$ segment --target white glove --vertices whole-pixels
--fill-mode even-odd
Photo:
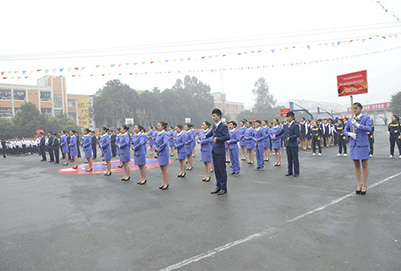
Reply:
[[[354,139],[355,141],[357,137],[358,136],[354,133],[350,132],[349,131],[348,136]]]
[[[354,119],[351,120],[353,121],[351,121],[353,125],[357,128],[359,128],[360,124]]]

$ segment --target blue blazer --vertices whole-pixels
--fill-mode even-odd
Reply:
[[[48,140],[48,146],[51,150],[53,142],[53,137],[51,136]]]
[[[135,135],[132,140],[131,143],[131,148],[134,148],[134,155],[137,156],[142,156],[146,155],[146,150],[147,136],[144,134],[140,134],[142,135]]]
[[[216,129],[216,124],[214,124],[212,129],[211,132],[206,135],[206,139],[207,138],[211,137],[216,138],[216,143],[213,143],[213,145],[212,152],[216,154],[221,154],[219,155],[225,154],[225,144],[230,138],[230,136],[228,128],[222,121],[218,126]]]
[[[186,149],[185,144],[187,139],[187,135],[186,132],[182,131],[180,135],[177,134],[175,142],[175,146],[177,150],[178,153],[186,154]]]
[[[68,153],[68,146],[67,137],[64,135],[60,137],[60,142],[62,150],[62,153]]]
[[[236,128],[233,132],[229,131],[230,135],[230,139],[227,141],[229,142],[228,147],[231,150],[235,150],[239,148],[238,145],[239,140],[240,142],[240,134],[238,130]]]
[[[263,146],[263,142],[267,139],[269,135],[263,127],[260,127],[259,131],[258,132],[255,128],[255,139],[259,140],[258,141],[257,143],[256,141],[256,145],[259,146]]]
[[[84,152],[85,151],[89,151],[91,149],[92,139],[90,135],[85,135],[82,139],[81,143],[83,147]]]
[[[287,137],[286,137],[284,137],[284,139],[286,143],[286,147],[298,147],[298,143],[297,139],[298,139],[300,135],[299,126],[294,121],[288,129],[289,124],[286,124],[282,130],[278,134],[277,132],[276,137],[287,133]],[[288,137],[289,141],[287,141],[287,139]]]
[[[252,128],[248,129],[248,127],[245,131],[244,137],[249,139],[245,139],[246,143],[247,150],[248,149],[253,149],[255,147],[255,143],[254,139],[255,135],[255,130]]]
[[[44,147],[46,144],[45,137],[43,137],[45,136],[41,137],[39,145],[40,147]]]
[[[368,132],[372,132],[372,123],[370,117],[363,115],[362,115],[360,119],[356,121],[360,124],[359,128],[355,128],[355,132],[357,136],[357,138],[355,141],[353,138],[349,137],[350,141],[350,147],[356,147],[354,146],[363,147],[369,146],[369,141]],[[348,136],[348,133],[352,132],[352,123],[350,118],[346,125],[344,131],[344,135]]]
[[[129,160],[130,158],[130,137],[128,133],[123,136],[121,136],[119,142],[118,140],[120,147],[120,156],[122,157],[121,160]]]
[[[202,143],[201,146],[201,151],[204,152],[212,152],[213,138],[209,137],[210,138],[204,138],[205,135],[211,131],[207,129],[206,134],[202,129],[199,133],[198,138],[198,142],[199,144]]]
[[[60,144],[59,145],[59,140],[57,137],[53,139],[53,143],[52,146],[57,149],[58,149],[58,148]]]

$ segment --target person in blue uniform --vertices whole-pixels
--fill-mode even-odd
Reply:
[[[226,145],[225,143],[226,155],[226,163],[231,163],[230,158],[228,143]],[[228,128],[229,123],[227,120],[225,123]],[[232,168],[232,164],[230,167]]]
[[[392,115],[391,119],[392,119],[391,123],[389,123],[388,128],[388,129],[390,136],[389,138],[390,142],[390,158],[393,158],[394,156],[394,150],[395,144],[396,142],[399,152],[399,157],[401,160],[401,145],[400,136],[401,130],[399,121],[399,117],[396,115]]]
[[[78,161],[77,157],[78,153],[77,145],[76,132],[73,130],[71,130],[70,133],[70,144],[69,142],[70,150],[70,154],[74,162],[74,166],[73,169],[77,169],[78,167]]]
[[[61,131],[60,134],[60,140],[61,150],[63,154],[63,156],[65,160],[64,166],[68,165],[68,161],[69,157],[68,158],[69,152],[69,148],[67,140],[68,135],[67,131]]]
[[[138,185],[142,185],[146,184],[147,180],[146,179],[146,149],[147,137],[145,134],[145,129],[140,125],[135,125],[133,129],[134,135],[131,141],[131,148],[134,152],[134,164],[138,166],[140,170],[140,172],[141,178],[139,182],[137,182]]]
[[[176,134],[175,147],[177,152],[178,158],[180,165],[180,173],[177,177],[182,178],[186,176],[185,165],[185,160],[187,157],[187,151],[185,143],[186,143],[187,133],[183,131],[183,126],[178,124],[175,128],[177,135]]]
[[[49,154],[50,160],[49,162],[52,163],[54,163],[54,159],[53,144],[53,137],[52,132],[49,132],[48,135],[48,141],[46,145],[47,145],[47,149]]]
[[[221,120],[222,114],[221,110],[216,108],[212,112],[212,117],[215,124],[212,129],[209,133],[205,135],[205,138],[213,137],[213,141],[212,156],[215,173],[216,181],[216,189],[210,193],[212,194],[223,195],[227,193],[227,176],[225,158],[225,144],[230,138],[228,128]]]
[[[263,120],[262,123],[261,129],[263,129],[263,130],[266,135],[266,139],[264,141],[263,139],[264,156],[264,160],[265,162],[269,162],[270,158],[271,139],[270,134],[270,129],[268,120]]]
[[[246,161],[246,155],[247,151],[246,146],[245,134],[247,127],[246,129],[245,124],[246,120],[242,120],[241,122],[240,120],[240,126],[238,130],[239,130],[240,141],[239,143],[241,150],[241,160]]]
[[[39,135],[40,136],[39,147],[40,154],[42,155],[42,160],[41,160],[42,162],[47,160],[46,157],[45,149],[46,147],[46,139],[43,132],[40,132]]]
[[[131,160],[130,155],[130,136],[128,132],[129,131],[129,127],[125,125],[122,125],[119,130],[122,135],[119,141],[118,142],[117,147],[119,151],[120,161],[122,164],[124,168],[124,172],[125,174],[121,181],[129,181],[130,179],[130,168],[129,164]]]
[[[276,117],[274,120],[273,118],[273,125],[270,131],[270,133],[272,140],[272,147],[274,151],[275,155],[275,159],[276,161],[275,166],[281,166],[281,136],[277,136],[281,131],[282,129],[280,125],[279,126],[279,121]],[[274,139],[273,137],[274,135]]]
[[[236,177],[239,176],[240,172],[239,153],[239,149],[238,144],[240,140],[239,132],[237,129],[237,123],[234,121],[230,121],[228,125],[229,130],[230,138],[227,142],[230,156],[230,159],[232,167],[232,172],[231,174]]]
[[[368,161],[369,159],[369,142],[367,133],[372,130],[372,123],[369,117],[361,114],[361,112],[363,107],[359,102],[354,103],[352,108],[353,112],[356,117],[347,122],[344,130],[344,134],[350,138],[350,159],[352,159],[354,163],[357,182],[357,189],[355,193],[365,195],[367,190],[366,186],[369,173]],[[361,164],[362,162],[363,174],[363,183],[361,186]]]
[[[176,137],[176,132],[174,130],[173,126],[169,126],[168,138],[170,150],[170,156],[174,156],[175,154],[175,142],[174,138]]]
[[[159,122],[157,126],[158,133],[155,142],[155,151],[156,151],[158,155],[158,161],[162,174],[163,180],[162,184],[159,188],[162,190],[167,190],[169,187],[169,158],[168,137],[166,131],[167,127],[167,123],[163,122]]]
[[[107,165],[107,170],[104,175],[106,176],[110,176],[112,173],[111,168],[111,164],[112,154],[110,140],[110,136],[108,133],[109,131],[107,127],[102,127],[100,131],[101,135],[99,142],[100,147],[103,152],[104,156],[105,162]]]
[[[83,137],[81,143],[83,147],[83,150],[85,158],[87,161],[89,165],[89,167],[86,171],[86,172],[90,172],[93,170],[92,165],[92,138],[90,134],[90,130],[87,128],[86,127],[83,131]]]
[[[320,157],[322,154],[322,145],[321,147],[322,141],[321,143],[323,133],[321,129],[315,120],[312,121],[311,129],[312,137],[312,155],[316,155],[316,146],[318,147],[319,155]]]
[[[111,149],[112,153],[112,157],[115,157],[117,153],[116,141],[116,137],[117,137],[114,131],[113,130],[109,130],[110,142]]]
[[[192,134],[192,138],[194,139],[192,143],[193,148],[192,151],[192,157],[195,158],[196,156],[196,131],[193,124],[189,124],[190,126],[190,130]]]
[[[152,139],[153,137],[153,141],[154,143],[158,134],[157,126],[156,126],[154,127],[153,128],[153,135]],[[158,155],[155,151],[154,156],[154,158],[158,158]]]
[[[291,176],[298,177],[300,173],[300,168],[299,164],[298,151],[299,126],[295,121],[295,114],[291,111],[286,114],[288,126],[288,134],[286,140],[286,147],[288,166],[288,172],[285,176]],[[277,135],[281,135],[285,133],[285,129],[284,129]]]
[[[259,120],[254,121],[255,127],[255,131],[254,140],[256,144],[255,147],[256,152],[257,166],[255,170],[259,170],[260,171],[264,170],[264,141],[266,140],[268,136],[269,135],[265,133],[265,131],[261,126],[261,121]]]
[[[77,154],[78,152],[77,157],[77,158],[81,158],[80,145],[80,137],[77,131],[75,133],[77,145]]]
[[[53,136],[53,144],[52,144],[55,160],[54,164],[59,164],[59,159],[60,149],[59,151],[60,144],[59,140],[57,136],[57,133],[54,133]]]
[[[369,142],[370,148],[370,152],[369,156],[372,157],[373,157],[374,151],[374,128],[375,130],[374,126],[374,122],[373,118],[371,118],[372,126],[372,131],[370,132],[368,132]]]
[[[337,126],[336,124],[335,129],[337,137],[337,143],[339,148],[339,152],[337,155],[337,156],[341,156],[343,151],[344,151],[344,156],[347,156],[347,139],[345,135],[344,134],[344,124],[342,119],[338,119],[337,122]]]
[[[120,143],[122,136],[122,132],[119,127],[118,129],[117,127],[116,132],[116,147],[117,145],[116,151],[116,155],[121,156],[120,152],[120,148],[119,150],[118,145],[120,145]],[[119,168],[123,168],[123,163],[120,158],[120,163],[118,167]]]
[[[249,120],[246,124],[246,130],[244,135],[246,143],[246,147],[248,154],[249,160],[248,164],[254,164],[254,159],[255,153],[254,148],[255,150],[255,143],[254,139],[255,135],[255,131],[252,127],[253,123],[250,121]]]
[[[203,121],[205,122],[202,122],[201,130],[199,133],[197,142],[200,144],[202,162],[204,163],[205,174],[203,179],[201,180],[208,183],[211,179],[212,159],[212,140],[214,140],[210,137],[205,139],[205,135],[209,133],[211,124],[207,121]]]
[[[94,161],[97,157],[97,138],[95,132],[96,131],[91,131],[90,133],[92,140],[92,158]]]
[[[195,139],[193,136],[193,134],[190,129],[190,125],[189,124],[185,124],[184,127],[184,129],[186,133],[186,141],[185,146],[186,144],[187,158],[187,166],[186,170],[187,170],[191,171],[193,168],[193,143]]]
[[[307,144],[307,148],[310,149],[312,148],[312,143],[311,130],[310,132],[311,126],[311,121],[309,120],[307,120],[307,127],[306,125],[307,133],[306,138]]]
[[[154,147],[153,132],[153,128],[154,127],[150,126],[149,125],[147,135],[149,147],[150,153],[150,155],[154,155]]]
[[[303,117],[301,117],[301,122],[299,123],[300,129],[300,143],[301,149],[306,150],[307,148],[306,136],[308,131],[307,132],[307,127],[305,118]]]

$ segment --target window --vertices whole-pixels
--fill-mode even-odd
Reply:
[[[23,101],[27,100],[26,99],[26,91],[14,90],[13,92],[14,100]]]
[[[0,100],[11,100],[11,90],[0,90]]]
[[[68,101],[68,107],[76,107],[76,99],[68,99],[67,103]]]
[[[59,116],[63,114],[63,109],[54,109],[55,116]]]
[[[51,101],[51,93],[49,92],[40,92],[40,101]]]
[[[0,107],[0,116],[3,117],[12,117],[12,108],[8,107]]]
[[[53,98],[54,98],[54,107],[57,108],[63,108],[63,102],[62,95],[56,94],[55,94]]]
[[[15,115],[21,111],[21,108],[14,108],[14,111]]]
[[[43,114],[52,115],[52,109],[50,108],[41,108],[41,113]]]
[[[72,120],[76,121],[76,113],[68,113],[68,118]]]

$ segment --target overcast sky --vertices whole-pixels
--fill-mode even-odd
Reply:
[[[66,1],[0,1],[1,16],[0,71],[5,71],[53,68],[86,67],[81,77],[67,77],[67,89],[69,93],[92,94],[108,80],[116,78],[136,89],[143,90],[158,87],[163,90],[172,86],[177,78],[182,78],[188,73],[211,86],[212,92],[225,91],[230,101],[244,102],[249,109],[253,104],[252,88],[255,81],[260,77],[265,77],[275,98],[280,102],[286,102],[292,99],[303,99],[319,101],[329,101],[347,105],[349,99],[337,97],[336,75],[367,69],[369,93],[354,97],[364,104],[389,101],[392,94],[401,90],[401,23],[395,24],[395,19],[389,12],[385,12],[374,0],[337,0],[215,1]],[[176,73],[180,71],[239,68],[267,65],[271,68],[216,72],[192,72]],[[401,17],[401,0],[388,0],[381,3],[390,11]],[[87,74],[115,73],[150,72],[146,75],[91,77]],[[314,61],[333,58],[340,60],[305,65],[280,67],[280,64]],[[36,84],[36,78],[20,80],[0,79],[0,83]],[[362,41],[364,37],[399,33],[398,38],[378,38]],[[67,53],[53,55],[48,52],[83,50],[78,57]],[[28,55],[22,60],[9,60],[10,55]],[[365,54],[388,49],[395,50],[369,55]],[[337,41],[352,40],[352,43],[342,43],[337,46]],[[46,53],[39,59],[31,59],[39,56],[34,53]],[[170,74],[152,74],[169,70]],[[107,65],[106,69],[94,67],[97,65]],[[361,54],[365,56],[342,59]],[[144,61],[150,64],[133,65]],[[106,50],[95,51],[99,48],[110,48]],[[263,52],[251,54],[251,50]],[[40,77],[40,72],[32,75]],[[114,69],[109,66],[116,63]],[[126,63],[131,65],[117,66]]]

